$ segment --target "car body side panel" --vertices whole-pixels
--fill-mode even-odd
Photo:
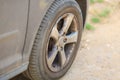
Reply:
[[[27,20],[28,8],[28,0],[0,0],[0,76],[1,76],[9,72],[14,70],[15,68],[19,67],[22,63],[22,55],[24,43],[26,31]]]

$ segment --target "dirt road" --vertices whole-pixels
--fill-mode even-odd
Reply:
[[[114,12],[105,22],[98,24],[94,25],[96,26],[96,29],[93,31],[84,31],[83,38],[82,37],[81,47],[79,51],[76,59],[72,67],[66,75],[66,76],[61,79],[62,80],[120,80],[120,10],[118,10]]]

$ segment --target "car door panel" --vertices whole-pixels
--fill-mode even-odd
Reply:
[[[19,66],[20,66],[20,65],[22,61],[22,54],[24,43],[26,31],[27,22],[28,8],[28,4],[29,0],[0,0],[0,75],[1,75]]]

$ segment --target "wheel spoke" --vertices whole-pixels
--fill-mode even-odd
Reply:
[[[76,22],[75,15],[72,13],[66,13],[57,20],[52,30],[51,30],[49,43],[48,44],[48,53],[46,54],[49,54],[45,56],[47,56],[46,59],[47,65],[51,71],[56,72],[60,71],[60,70],[64,69],[64,67],[68,65],[69,62],[71,57],[72,57],[72,54],[74,54],[73,51],[76,45],[74,43],[76,43],[77,43],[78,35],[77,20]],[[72,45],[69,43],[73,43],[73,44]],[[71,45],[66,45],[69,44]]]
[[[68,14],[68,15],[64,20],[64,24],[62,30],[62,34],[67,33],[68,30],[73,20],[74,16],[73,14]]]
[[[52,48],[54,49],[48,54],[50,54],[48,58],[48,63],[51,68],[51,66],[52,64],[55,59],[58,52],[57,47]]]
[[[73,32],[75,33],[72,33],[66,36],[67,39],[66,44],[70,43],[74,43],[77,42],[78,32]]]
[[[65,51],[63,50],[61,51],[60,52],[60,58],[61,66],[65,66],[64,65],[66,61],[66,58]]]
[[[58,33],[57,25],[55,25],[52,30],[51,35],[51,37],[55,39],[56,40],[58,40],[59,36],[59,31]]]

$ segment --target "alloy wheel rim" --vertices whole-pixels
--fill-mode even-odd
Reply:
[[[72,13],[66,13],[57,20],[55,25],[54,25],[52,30],[50,34],[50,37],[48,43],[47,53],[46,57],[47,65],[50,70],[54,72],[57,72],[63,69],[69,62],[70,58],[71,58],[74,51],[74,49],[76,45],[78,37],[78,29],[77,22],[75,18],[75,15]]]

